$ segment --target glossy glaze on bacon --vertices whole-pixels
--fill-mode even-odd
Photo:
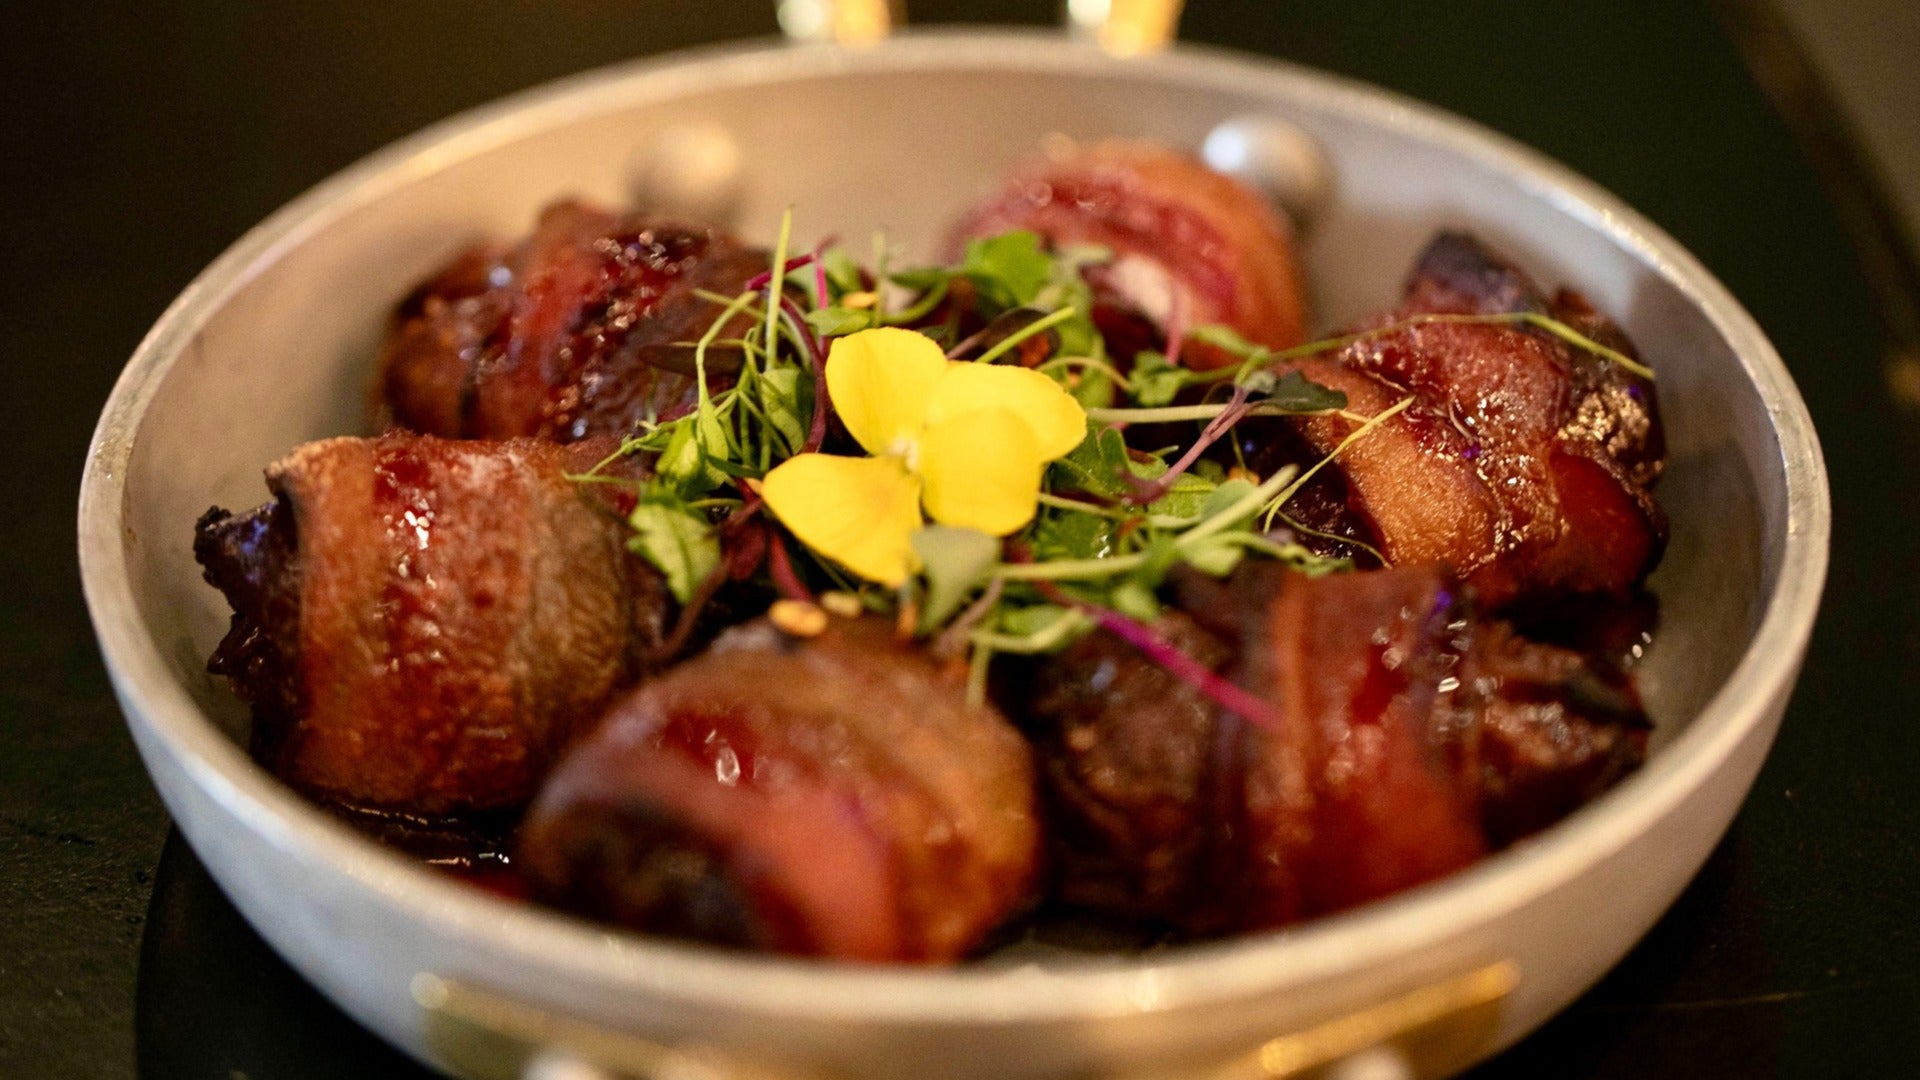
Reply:
[[[590,466],[607,444],[566,447],[536,441],[470,442],[398,434],[375,439],[339,438],[306,444],[266,470],[274,501],[239,516],[211,510],[197,526],[195,555],[235,610],[232,628],[209,664],[255,706],[255,751],[288,782],[325,800],[363,809],[435,817],[517,805],[529,799],[561,746],[596,717],[609,693],[632,676],[639,653],[658,640],[670,603],[653,572],[626,553],[622,523],[564,476]]]
[[[647,683],[614,706],[605,722],[565,758],[527,815],[519,858],[537,897],[565,908],[633,927],[785,952],[861,960],[943,961],[959,958],[1028,898],[1038,844],[1028,747],[994,709],[966,705],[963,681],[910,643],[897,642],[890,619],[836,620],[818,637],[794,640],[760,621],[726,633],[710,651]]]
[[[769,255],[715,230],[634,216],[621,217],[572,201],[547,207],[530,237],[510,250],[481,246],[458,257],[402,304],[381,357],[381,395],[395,422],[409,429],[449,437],[482,438],[538,437],[562,441],[629,434],[643,420],[688,408],[695,387],[688,344],[700,338],[720,312],[719,305],[695,295],[701,289],[732,296],[768,265]]]
[[[1351,446],[1340,458],[1351,514],[1392,565],[1442,564],[1455,569],[1489,606],[1539,605],[1579,592],[1625,595],[1656,563],[1665,539],[1665,519],[1648,490],[1661,471],[1664,449],[1652,384],[1621,366],[1540,330],[1514,324],[1429,323],[1404,325],[1296,365],[1307,378],[1346,392],[1352,414],[1372,415],[1411,395],[1413,405]],[[1571,291],[1548,299],[1521,272],[1463,234],[1442,234],[1422,253],[1401,307],[1363,323],[1361,329],[1392,327],[1419,315],[1475,315],[1528,311],[1549,315],[1631,356],[1626,337]],[[1319,417],[1245,424],[1239,436],[1262,472],[1278,466],[1284,447],[1271,437],[1275,426],[1291,427],[1317,456],[1331,453],[1359,424],[1346,416]]]
[[[1089,272],[1098,302],[1114,310],[1095,313],[1112,335],[1134,315],[1161,331],[1172,325],[1227,324],[1252,341],[1278,350],[1304,341],[1305,305],[1289,223],[1258,194],[1190,157],[1152,144],[1117,140],[1067,147],[1018,167],[1002,190],[981,201],[963,217],[954,234],[958,241],[1020,229],[1031,230],[1055,247],[1089,243],[1111,249],[1115,260]]]
[[[1473,862],[1489,849],[1551,824],[1631,771],[1645,753],[1645,720],[1625,676],[1602,663],[1516,637],[1503,623],[1473,617],[1454,578],[1437,568],[1401,569],[1309,579],[1263,565],[1186,598],[1195,612],[1164,615],[1159,630],[1171,642],[1274,704],[1276,726],[1258,726],[1232,715],[1107,633],[1092,634],[1043,666],[1025,719],[1040,751],[1063,900],[1110,914],[1152,919],[1203,935],[1277,925],[1342,909],[1437,878]]]

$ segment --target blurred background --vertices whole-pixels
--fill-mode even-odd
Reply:
[[[1920,4],[1866,0],[1777,0],[1777,7],[1794,39],[1805,49],[1817,74],[1829,87],[1848,134],[1858,139],[1878,170],[1908,229],[1920,228],[1920,67]]]
[[[1378,0],[1189,0],[1182,37],[1336,71],[1426,99],[1539,147],[1610,188],[1692,248],[1755,314],[1787,358],[1813,409],[1833,469],[1837,545],[1826,610],[1786,732],[1734,830],[1678,907],[1621,968],[1567,1014],[1482,1076],[1920,1075],[1920,795],[1916,795],[1920,580],[1912,571],[1920,389],[1920,7],[1914,0],[1632,0],[1556,5],[1489,0],[1414,5]],[[564,74],[673,48],[772,34],[772,0],[176,0],[172,1],[13,4],[0,31],[0,196],[0,401],[9,409],[0,477],[0,1077],[248,1078],[403,1075],[408,1067],[337,1014],[253,939],[171,831],[124,731],[86,621],[72,555],[74,492],[91,426],[125,358],[172,297],[224,247],[276,207],[357,157],[449,114]],[[1058,23],[1054,0],[910,0],[913,22]]]

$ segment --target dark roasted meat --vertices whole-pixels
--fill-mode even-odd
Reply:
[[[397,424],[444,437],[499,438],[530,436],[562,441],[629,434],[642,420],[687,408],[695,389],[689,348],[720,314],[720,306],[695,294],[698,289],[733,295],[770,263],[768,255],[713,230],[609,213],[565,201],[545,210],[532,236],[510,251],[481,247],[462,255],[402,304],[381,358],[381,393]],[[745,319],[722,337],[737,337]],[[716,370],[712,382],[723,386],[726,378]]]
[[[1226,324],[1249,340],[1277,349],[1301,343],[1305,326],[1303,293],[1288,223],[1258,194],[1186,155],[1142,142],[1108,141],[1072,147],[1034,160],[1017,169],[1004,187],[972,208],[955,231],[959,241],[1019,229],[1032,230],[1055,247],[1089,243],[1111,249],[1115,258],[1089,275],[1099,301],[1140,317],[1161,330],[1174,325]],[[1123,321],[1110,312],[1096,312],[1105,327]]]
[[[1039,666],[1025,712],[1038,719],[1033,732],[1043,791],[1049,803],[1060,900],[1083,908],[1178,923],[1190,930],[1221,928],[1209,924],[1228,917],[1215,902],[1209,864],[1223,841],[1220,798],[1237,799],[1239,793],[1224,788],[1217,736],[1221,734],[1216,706],[1199,691],[1145,660],[1135,647],[1103,631],[1089,636]],[[1233,650],[1184,615],[1169,612],[1157,627],[1169,642],[1212,668],[1226,665]]]
[[[1650,729],[1636,689],[1625,675],[1610,663],[1520,637],[1502,622],[1480,624],[1457,675],[1459,687],[1444,704],[1436,730],[1463,782],[1477,791],[1482,821],[1491,841],[1501,846],[1547,827],[1598,796],[1636,768],[1645,758]]]
[[[1645,754],[1645,721],[1626,679],[1603,664],[1516,636],[1505,624],[1472,616],[1453,577],[1434,567],[1307,578],[1266,565],[1241,572],[1226,593],[1212,594],[1205,628],[1181,613],[1164,615],[1159,628],[1167,640],[1272,702],[1278,722],[1266,728],[1231,715],[1112,636],[1096,632],[1045,664],[1025,720],[1035,737],[1044,789],[1059,838],[1055,848],[1062,899],[1096,910],[1164,922],[1196,935],[1272,926],[1360,904],[1450,873],[1496,847],[1554,822],[1631,771]]]
[[[433,817],[516,805],[528,800],[558,752],[633,672],[638,654],[657,640],[670,603],[653,572],[626,554],[620,521],[563,475],[589,466],[606,445],[563,447],[535,441],[458,442],[408,434],[373,439],[339,438],[306,444],[266,470],[274,501],[239,516],[210,510],[196,529],[195,556],[235,610],[232,628],[210,662],[255,706],[255,751],[287,781],[328,801],[364,809]]]
[[[761,621],[728,632],[705,654],[682,664],[617,703],[601,726],[565,758],[531,809],[523,827],[520,860],[537,897],[568,909],[642,929],[787,952],[863,960],[941,961],[960,957],[1028,897],[1038,842],[1028,748],[993,709],[966,705],[963,685],[914,646],[895,641],[890,620],[836,620],[818,637],[793,640]]]
[[[1516,324],[1424,323],[1400,327],[1298,365],[1306,377],[1346,392],[1352,413],[1371,415],[1410,395],[1413,405],[1348,448],[1341,457],[1351,511],[1392,565],[1443,564],[1455,569],[1490,607],[1547,603],[1572,593],[1626,594],[1657,561],[1666,536],[1664,517],[1647,489],[1660,473],[1664,452],[1652,384],[1618,365],[1544,332]],[[1547,299],[1522,273],[1460,234],[1441,234],[1421,257],[1401,307],[1362,326],[1385,327],[1415,315],[1535,312],[1552,316],[1631,356],[1633,350],[1622,334],[1574,293]],[[1244,425],[1242,444],[1254,449],[1263,472],[1292,448],[1268,437],[1274,426],[1291,426],[1316,456],[1332,452],[1358,425],[1347,417],[1328,415]]]

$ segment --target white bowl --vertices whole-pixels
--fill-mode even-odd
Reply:
[[[1770,745],[1805,647],[1825,572],[1829,523],[1825,473],[1808,416],[1777,354],[1731,295],[1670,238],[1604,191],[1535,153],[1453,117],[1369,87],[1281,64],[1191,48],[1125,62],[1048,37],[954,33],[909,36],[868,51],[780,47],[718,50],[609,69],[549,86],[449,121],[374,155],[307,193],[241,239],[183,292],[132,357],[100,420],[82,486],[79,525],[85,592],[114,684],[143,757],[176,822],[239,909],[281,954],[358,1020],[425,1062],[487,1075],[513,1075],[518,1052],[490,1059],[442,1038],[426,972],[607,1031],[719,1049],[741,1063],[862,1075],[1021,1076],[1149,1072],[1221,1062],[1279,1035],[1498,961],[1520,976],[1490,1032],[1469,1042],[1468,1058],[1515,1041],[1596,981],[1670,904],[1728,825]],[[935,971],[839,966],[731,953],[618,932],[492,897],[437,875],[348,831],[285,788],[244,754],[242,709],[203,669],[226,613],[190,558],[191,523],[206,506],[262,502],[261,467],[300,441],[362,429],[371,360],[391,305],[436,264],[476,237],[518,234],[543,202],[568,192],[623,203],[663,142],[690,124],[731,134],[744,160],[736,226],[766,237],[791,203],[800,235],[863,239],[877,226],[924,254],[944,221],[1047,134],[1144,136],[1193,147],[1222,119],[1282,116],[1316,140],[1331,164],[1331,194],[1303,251],[1326,324],[1390,303],[1417,247],[1437,225],[1469,226],[1546,281],[1577,286],[1622,324],[1657,368],[1672,457],[1659,494],[1672,515],[1672,544],[1653,582],[1666,616],[1639,676],[1659,730],[1645,769],[1562,824],[1443,882],[1300,928],[1142,956],[992,963]],[[585,1027],[537,1035],[574,1043]]]

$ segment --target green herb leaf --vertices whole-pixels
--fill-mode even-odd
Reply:
[[[841,293],[859,291],[864,287],[859,267],[843,249],[831,248],[820,257],[830,284]]]
[[[1237,566],[1243,554],[1243,548],[1230,533],[1223,533],[1205,538],[1199,543],[1188,546],[1184,553],[1186,563],[1203,572],[1216,577],[1224,577]]]
[[[1166,572],[1181,559],[1181,549],[1175,544],[1176,534],[1164,532],[1156,532],[1151,535],[1145,554],[1146,558],[1143,566],[1137,573],[1137,579],[1151,587],[1157,588],[1164,579]]]
[[[1256,393],[1265,393],[1260,404],[1303,413],[1331,411],[1345,408],[1348,401],[1346,393],[1309,380],[1296,369],[1276,379],[1271,371],[1256,371],[1242,382]]]
[[[1255,485],[1244,479],[1236,478],[1223,481],[1208,494],[1198,511],[1203,518],[1210,518],[1226,510],[1253,490]]]
[[[675,499],[654,497],[642,502],[628,518],[635,535],[628,540],[629,549],[643,557],[663,574],[671,593],[683,604],[689,602],[695,590],[720,563],[721,551],[719,540],[704,516]]]
[[[913,534],[911,542],[922,563],[927,586],[921,619],[921,631],[926,632],[945,623],[984,580],[999,556],[1001,545],[997,538],[976,530],[931,524]]]
[[[1301,545],[1287,545],[1287,550],[1277,557],[1291,567],[1309,577],[1320,577],[1332,573],[1352,571],[1355,567],[1351,559],[1319,556]]]
[[[1089,367],[1072,373],[1056,372],[1056,378],[1062,381],[1068,391],[1084,409],[1111,407],[1116,399],[1118,389],[1113,378],[1104,369]],[[1063,353],[1065,348],[1063,335]]]
[[[1059,486],[1099,495],[1113,496],[1123,493],[1127,488],[1126,477],[1132,473],[1124,440],[1117,430],[1102,424],[1090,423],[1082,443],[1053,466],[1060,481]]]
[[[1053,510],[1040,515],[1029,537],[1033,555],[1036,560],[1101,558],[1113,553],[1119,522],[1100,514]]]
[[[1132,372],[1129,377],[1134,402],[1141,407],[1158,407],[1170,404],[1182,389],[1195,380],[1189,370],[1170,363],[1164,353],[1145,351],[1136,355]]]
[[[1175,479],[1172,488],[1160,498],[1154,501],[1149,508],[1152,513],[1181,518],[1193,518],[1203,514],[1203,507],[1210,505],[1219,485],[1215,482],[1192,472],[1182,474]]]
[[[1051,628],[1067,613],[1067,609],[1053,603],[1041,603],[1025,606],[1007,605],[999,612],[998,627],[1000,631],[1011,636],[1026,637]]]
[[[655,466],[656,475],[667,481],[684,496],[695,497],[711,487],[708,471],[696,437],[695,426],[690,416],[661,428],[668,433],[667,441]]]
[[[1141,581],[1127,577],[1116,584],[1109,594],[1109,605],[1130,618],[1149,623],[1157,619],[1161,612],[1161,606],[1153,589]]]
[[[770,369],[758,377],[761,394],[761,402],[768,424],[785,444],[785,451],[788,456],[799,453],[805,445],[813,406],[814,382],[810,375],[797,367],[784,365]]]
[[[917,292],[927,290],[946,282],[954,276],[954,271],[940,267],[923,267],[899,270],[890,275],[889,280],[905,289]]]
[[[1054,277],[1054,259],[1041,249],[1039,237],[1031,231],[1015,230],[995,236],[969,241],[961,270],[996,308],[1007,309],[1030,304]]]
[[[1221,324],[1204,324],[1191,328],[1188,332],[1188,339],[1226,351],[1244,360],[1267,353],[1265,348],[1247,340],[1231,327]]]
[[[805,314],[805,320],[817,334],[824,338],[847,335],[870,327],[875,322],[872,309],[854,309],[836,306],[831,306],[810,311]]]
[[[1067,243],[1058,248],[1055,254],[1056,261],[1063,266],[1077,273],[1089,266],[1111,262],[1114,257],[1113,249],[1105,245],[1090,243]]]

